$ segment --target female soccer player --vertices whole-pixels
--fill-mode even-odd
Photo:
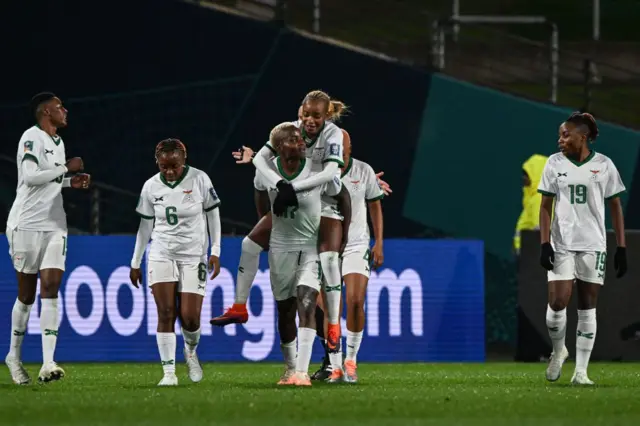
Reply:
[[[553,347],[553,351],[546,372],[547,381],[556,381],[560,377],[563,364],[569,354],[565,344],[566,322],[566,308],[571,297],[574,280],[578,290],[578,319],[576,345],[576,365],[574,374],[571,380],[572,384],[593,385],[592,381],[588,378],[587,369],[596,334],[596,305],[599,291],[604,282],[607,254],[605,220],[605,199],[610,206],[617,243],[614,264],[619,279],[627,272],[626,248],[623,213],[619,196],[625,189],[615,165],[609,158],[590,149],[589,143],[594,141],[599,134],[595,119],[589,113],[574,113],[560,126],[558,144],[561,152],[550,156],[545,166],[538,189],[542,196],[540,210],[541,264],[548,272],[548,302],[546,321]],[[552,223],[552,209],[555,210]]]
[[[179,383],[175,371],[176,336],[174,329],[176,317],[180,318],[184,340],[184,355],[189,371],[189,377],[194,382],[199,382],[204,375],[196,353],[200,337],[200,317],[207,279],[207,247],[211,242],[211,254],[208,260],[208,270],[212,271],[211,280],[221,272],[219,260],[221,232],[219,207],[220,201],[207,174],[186,164],[186,149],[183,143],[176,139],[166,139],[157,144],[155,156],[160,172],[144,183],[136,211],[141,218],[131,265],[130,280],[137,289],[142,282],[141,261],[150,237],[152,241],[148,256],[148,284],[152,289],[158,312],[157,342],[164,374],[158,386],[175,386]]]

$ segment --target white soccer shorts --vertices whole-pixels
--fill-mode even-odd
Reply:
[[[370,278],[371,260],[371,252],[368,246],[351,247],[347,247],[341,258],[341,265],[342,277],[343,277],[349,274],[360,274]]]
[[[268,255],[270,270],[270,277],[273,294],[276,301],[283,301],[297,296],[297,286],[304,285],[310,287],[319,292],[322,276],[319,257],[317,253],[308,253],[300,251],[290,252],[278,252],[274,253],[270,251]]]
[[[321,217],[324,217],[338,220],[343,221],[343,217],[340,212],[337,206],[337,202],[334,198],[324,195],[323,195],[321,199]]]
[[[554,257],[554,269],[548,272],[548,281],[572,280],[578,279],[584,282],[602,285],[604,282],[607,256],[607,252],[597,252],[593,251],[585,252],[581,252],[569,251],[571,252],[557,251]]]
[[[31,231],[7,228],[6,233],[9,244],[9,253],[11,257],[13,265],[16,271],[27,274],[37,274],[40,270],[49,269],[54,269],[65,270],[65,266],[67,250],[67,230],[51,231]]]
[[[178,282],[178,293],[193,293],[205,296],[206,283],[208,271],[206,262],[208,257],[203,256],[190,261],[185,261],[162,259],[150,259],[147,266],[148,284],[150,287],[157,283],[170,282]]]

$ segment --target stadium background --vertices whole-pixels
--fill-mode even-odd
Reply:
[[[479,27],[461,35],[461,43],[451,52],[452,66],[438,73],[430,67],[429,14],[416,14],[415,1],[395,3],[393,22],[402,22],[405,30],[380,24],[385,6],[382,1],[356,2],[334,14],[337,2],[327,1],[321,34],[333,37],[328,41],[310,35],[312,10],[307,3],[292,2],[280,22],[258,20],[188,2],[147,0],[96,2],[62,0],[37,2],[37,7],[16,1],[2,6],[0,35],[11,42],[3,46],[5,85],[0,100],[1,217],[5,220],[15,192],[15,148],[20,135],[31,123],[26,102],[35,91],[52,90],[61,96],[70,112],[68,129],[61,131],[69,156],[81,156],[95,183],[92,192],[65,194],[70,226],[76,234],[105,235],[77,237],[78,247],[88,243],[102,254],[75,253],[70,242],[70,262],[98,269],[101,283],[106,288],[110,272],[128,264],[126,252],[110,251],[113,235],[134,233],[138,223],[133,211],[142,182],[156,171],[151,152],[157,141],[172,135],[186,142],[191,164],[209,173],[221,197],[224,232],[228,236],[244,235],[255,221],[250,168],[236,166],[228,154],[242,144],[260,148],[273,124],[295,117],[296,108],[305,92],[318,87],[352,106],[354,112],[341,123],[352,135],[355,156],[384,172],[395,193],[384,201],[386,238],[417,240],[410,244],[446,244],[452,238],[485,245],[483,255],[473,252],[472,261],[484,262],[484,273],[472,269],[462,284],[474,285],[475,297],[466,299],[459,324],[475,334],[469,341],[512,357],[517,335],[517,281],[511,245],[516,220],[521,208],[521,165],[533,152],[548,155],[555,151],[556,127],[570,111],[589,105],[599,119],[602,135],[595,148],[614,159],[629,190],[623,199],[628,229],[640,228],[640,191],[635,171],[639,153],[638,115],[629,113],[637,92],[633,48],[593,49],[593,44],[582,42],[590,15],[572,1],[557,9],[548,2],[511,1],[514,13],[542,13],[560,23],[563,49],[558,105],[546,104],[546,75],[539,63],[528,65],[516,57],[548,51],[544,29],[508,27],[505,33]],[[613,41],[625,38],[624,25],[638,11],[635,2],[618,1],[615,8],[603,1],[603,30]],[[394,266],[393,261],[406,255],[399,242],[388,255],[390,271],[398,276],[406,268],[418,270],[432,251],[420,252],[408,266]],[[2,316],[8,320],[14,289],[11,273],[2,273]],[[598,66],[601,85],[590,86],[580,71],[585,57]],[[469,13],[504,13],[504,3],[487,1],[482,4],[464,5]],[[88,294],[79,290],[77,311],[83,316],[95,309]],[[362,28],[349,18],[361,6],[370,15],[370,25]],[[452,285],[437,301],[440,308],[460,295]],[[449,360],[484,359],[476,357],[477,345],[472,353],[460,348]],[[427,278],[451,270],[421,271],[424,296],[430,293]],[[497,57],[511,74],[488,78],[483,65],[498,73]],[[411,344],[410,313],[402,311],[402,331]],[[429,3],[433,14],[446,16],[447,1]],[[239,254],[224,253],[231,276]],[[416,360],[402,351],[381,360]],[[482,59],[468,46],[489,46]],[[485,315],[485,328],[476,329],[478,311]],[[436,259],[451,261],[458,254],[445,252]],[[413,303],[409,291],[402,295],[403,304]],[[2,272],[10,272],[8,259],[2,260]],[[335,40],[366,46],[367,51]],[[508,59],[501,53],[521,52]],[[425,355],[424,360],[442,359]],[[383,295],[381,306],[390,299]]]

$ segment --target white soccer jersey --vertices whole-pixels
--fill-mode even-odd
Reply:
[[[205,212],[219,207],[220,201],[208,175],[204,172],[193,167],[185,166],[182,177],[174,182],[167,182],[160,173],[147,180],[142,189],[136,212],[145,219],[155,219],[149,256],[149,260],[162,260],[167,259],[185,261],[205,255],[209,244]]]
[[[606,156],[593,151],[582,163],[574,162],[561,153],[552,154],[547,161],[538,189],[541,194],[555,197],[554,214],[551,230],[551,241],[556,251],[606,251],[605,208],[605,201],[613,198],[625,191],[625,187],[613,162]]]
[[[17,153],[18,179],[16,196],[8,218],[7,226],[13,229],[36,231],[54,231],[67,229],[66,216],[63,205],[63,200],[61,192],[64,175],[63,172],[56,178],[45,184],[37,186],[27,186],[22,172],[22,161],[32,161],[36,163],[39,170],[50,170],[66,163],[65,146],[60,136],[51,136],[37,126],[33,126],[24,132],[20,140]]]
[[[352,213],[347,248],[360,247],[364,246],[368,247],[370,243],[370,234],[367,219],[367,207],[366,203],[382,199],[384,196],[383,190],[379,187],[375,173],[371,166],[366,163],[351,157],[348,164],[342,175],[342,182],[349,192],[351,199],[351,209]]]
[[[281,217],[272,215],[272,226],[269,247],[272,252],[287,252],[296,251],[315,252],[317,248],[321,211],[321,195],[325,194],[331,196],[337,195],[341,189],[341,182],[337,177],[329,183],[310,189],[312,190],[297,192],[298,207],[288,207],[286,214]],[[279,175],[290,182],[304,179],[314,174],[311,162],[303,159],[298,172],[288,176],[282,167],[279,156],[273,162],[273,167]],[[277,189],[270,186],[262,174],[257,172],[254,181],[254,187],[259,191],[268,191],[272,209],[274,201],[277,195]]]

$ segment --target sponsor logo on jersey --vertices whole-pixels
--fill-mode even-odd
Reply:
[[[336,156],[340,155],[340,148],[338,144],[330,144],[329,149],[330,155]]]
[[[164,201],[164,197],[162,196],[160,197],[154,197],[154,202],[159,202]]]
[[[54,151],[53,150],[49,150],[45,149],[45,155],[49,155],[49,154],[53,155],[54,153]]]
[[[557,175],[557,177],[567,177],[567,172],[563,173],[558,172]]]

